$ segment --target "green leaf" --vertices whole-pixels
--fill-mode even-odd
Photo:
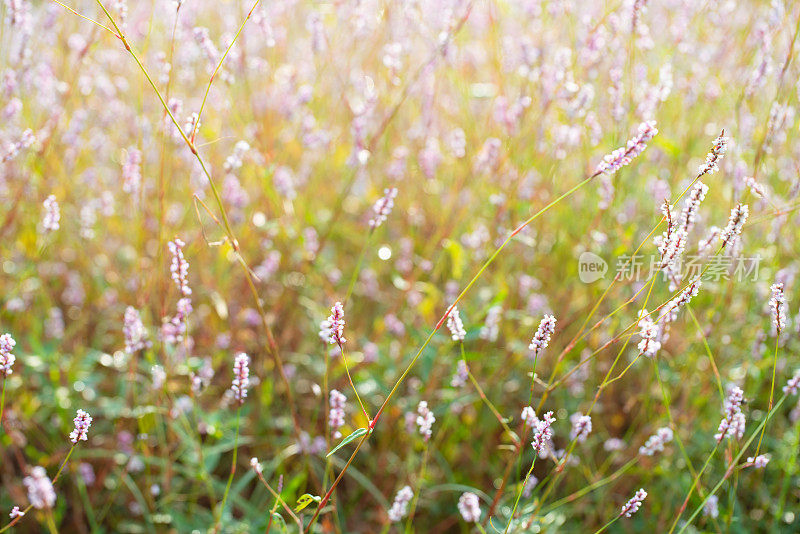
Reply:
[[[280,525],[281,532],[289,532],[288,527],[284,519],[280,514],[276,512],[272,512],[272,516],[276,524]]]
[[[317,503],[321,502],[321,497],[305,493],[297,501],[297,505],[294,512],[299,512],[308,506],[312,502],[317,502]]]
[[[359,437],[363,436],[368,432],[368,428],[359,428],[345,438],[325,456],[329,457],[345,445],[349,443]]]

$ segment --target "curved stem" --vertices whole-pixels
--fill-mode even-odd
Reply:
[[[301,432],[294,400],[289,381],[282,363],[273,334],[254,283],[251,271],[241,254],[239,245],[231,226],[217,186],[192,140],[184,132],[155,83],[136,52],[132,48],[127,39],[101,0],[96,1],[113,26],[124,46],[136,63],[155,93],[163,108],[194,156],[207,180],[221,215],[223,228],[236,256],[243,268],[247,282],[254,300],[267,336],[267,348],[277,367],[286,391],[293,420],[295,434],[299,437]]]
[[[6,532],[17,523],[34,507],[31,503],[22,511],[21,515],[19,515],[4,527],[0,528],[0,533]],[[56,483],[68,461],[76,445],[73,444],[67,454],[55,476],[53,477],[52,482],[53,486]]]
[[[194,143],[196,133],[200,122],[200,118],[203,111],[213,82],[220,70],[224,61],[236,42],[245,25],[250,18],[253,12],[260,2],[260,0],[256,0],[225,51],[221,57],[216,67],[211,76],[206,88],[196,120],[193,125],[190,138]]]

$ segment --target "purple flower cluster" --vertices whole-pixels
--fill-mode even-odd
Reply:
[[[545,315],[541,321],[529,345],[529,349],[533,351],[535,357],[537,357],[549,344],[551,337],[555,330],[556,320],[553,315]]]
[[[502,317],[502,306],[497,305],[490,307],[487,313],[484,325],[480,328],[479,338],[494,342],[497,340],[499,333],[499,324]]]
[[[79,409],[73,421],[74,423],[74,429],[69,436],[70,440],[73,444],[77,444],[78,441],[86,441],[88,438],[88,430],[92,423],[92,418],[88,413],[81,409]]]
[[[147,332],[142,322],[139,312],[133,306],[128,306],[125,311],[123,325],[123,333],[125,340],[125,349],[127,353],[131,354],[139,350],[146,348],[149,344],[147,338]]]
[[[457,388],[464,386],[469,377],[469,373],[468,368],[466,364],[463,360],[459,360],[457,364],[457,370],[453,375],[450,383],[452,387]]]
[[[377,201],[376,202],[373,207],[374,217],[370,219],[369,224],[370,228],[376,228],[386,221],[394,206],[394,200],[398,193],[398,188],[388,188],[384,190],[384,196]]]
[[[782,389],[785,394],[790,395],[796,395],[800,389],[800,369],[797,369],[794,374],[793,377],[788,380],[786,385]]]
[[[770,456],[766,454],[762,454],[755,457],[747,457],[747,464],[751,464],[754,468],[758,469],[762,469],[766,467],[770,460]]]
[[[346,341],[343,332],[345,324],[343,307],[341,303],[337,301],[331,308],[331,313],[327,319],[321,323],[319,335],[325,341],[331,344],[338,345],[343,345]]]
[[[628,501],[623,506],[619,515],[621,516],[630,517],[636,512],[638,511],[642,504],[642,503],[647,496],[647,492],[643,489],[639,489],[632,498]]]
[[[179,290],[183,295],[187,296],[191,295],[192,291],[188,284],[188,273],[189,265],[184,256],[183,251],[185,244],[181,239],[177,238],[167,244],[172,255],[172,259],[170,268],[171,272],[171,276]]]
[[[141,171],[142,154],[137,148],[129,148],[125,155],[122,168],[122,188],[124,192],[136,195],[140,190],[142,178]]]
[[[660,336],[660,327],[652,319],[648,314],[646,310],[642,310],[639,314],[639,318],[638,325],[640,329],[639,335],[641,336],[641,340],[638,345],[639,355],[643,355],[653,358],[661,347]]]
[[[408,505],[413,497],[413,492],[410,486],[404,486],[396,495],[393,503],[388,513],[389,520],[392,522],[398,522],[408,514]]]
[[[184,340],[186,333],[188,329],[187,324],[187,320],[188,316],[193,310],[191,299],[187,297],[179,299],[177,304],[177,308],[175,316],[168,318],[164,318],[161,330],[163,340],[168,343],[178,343]]]
[[[769,303],[773,316],[773,323],[779,335],[785,328],[786,324],[786,300],[784,292],[784,283],[776,283],[771,286],[771,297]]]
[[[746,418],[741,408],[744,398],[743,391],[737,386],[731,386],[728,391],[728,395],[724,402],[724,408],[723,412],[724,416],[719,425],[718,430],[714,437],[718,442],[727,437],[729,439],[736,438],[740,439],[743,435],[745,430]]]
[[[459,312],[458,307],[454,306],[448,315],[446,325],[450,331],[452,340],[457,341],[464,341],[466,334]]]
[[[595,171],[595,175],[604,174],[613,174],[622,167],[628,165],[634,158],[642,153],[646,148],[648,143],[658,132],[655,121],[647,121],[639,125],[637,135],[630,139],[625,146],[617,149],[604,157],[602,162],[598,165]]]
[[[12,352],[16,344],[16,342],[10,334],[6,333],[1,335],[0,336],[0,375],[4,378],[13,373],[13,369],[12,368],[15,362],[15,356]]]
[[[585,442],[592,429],[592,421],[590,416],[578,412],[570,415],[570,420],[572,424],[572,427],[570,435],[570,439],[575,440],[579,443]]]
[[[749,206],[738,203],[731,211],[728,223],[720,235],[720,239],[723,249],[729,245],[733,244],[738,238],[747,219],[749,214]]]
[[[42,220],[42,228],[44,232],[55,231],[59,229],[60,213],[59,205],[55,196],[51,194],[43,201],[44,212]]]
[[[670,311],[676,310],[681,307],[689,303],[693,297],[697,295],[702,284],[700,276],[697,276],[676,298],[672,300],[668,307]]]
[[[663,427],[658,429],[654,435],[650,436],[646,442],[639,449],[639,454],[646,456],[652,456],[657,452],[663,451],[666,444],[672,441],[674,436],[672,430],[668,427]]]
[[[420,401],[417,410],[417,414],[416,423],[420,433],[423,437],[424,441],[428,441],[432,434],[432,425],[436,420],[432,411],[429,409],[426,401]]]
[[[56,500],[56,495],[51,481],[44,468],[40,466],[36,466],[31,471],[30,475],[23,478],[23,483],[27,490],[29,500],[32,506],[37,509],[47,509],[52,508]]]
[[[480,520],[481,512],[478,496],[474,493],[470,492],[465,492],[460,496],[458,503],[458,509],[465,522],[472,523],[476,523]]]
[[[542,419],[537,419],[534,424],[534,430],[532,446],[540,456],[544,453],[548,444],[552,438],[553,433],[551,427],[552,423],[556,420],[551,411],[545,413]]]
[[[728,138],[724,136],[724,132],[716,138],[712,147],[711,151],[707,154],[705,163],[700,166],[698,172],[700,176],[707,174],[712,174],[719,170],[718,163],[722,158],[727,150]]]
[[[235,356],[235,358],[233,370],[234,378],[232,382],[231,390],[233,391],[234,399],[241,405],[243,404],[245,399],[247,396],[247,389],[249,385],[249,365],[250,359],[248,355],[244,353],[240,353]]]

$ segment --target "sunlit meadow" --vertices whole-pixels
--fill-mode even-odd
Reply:
[[[800,532],[800,287],[800,135],[798,131],[800,5],[792,1],[586,0],[2,0],[0,15],[0,532],[139,533],[397,533]]]

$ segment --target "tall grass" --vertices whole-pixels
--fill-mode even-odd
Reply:
[[[798,120],[800,7],[790,3],[599,2],[549,1],[318,2],[245,0],[162,2],[5,0],[0,9],[0,207],[2,257],[0,341],[0,510],[13,513],[0,532],[640,532],[794,532],[800,529],[797,454],[800,420],[798,399],[797,212],[800,183]],[[78,408],[92,416],[86,442],[70,434]]]

